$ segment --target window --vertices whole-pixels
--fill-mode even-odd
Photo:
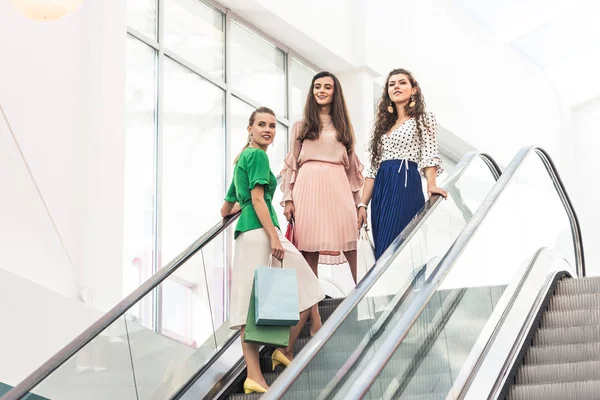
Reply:
[[[164,64],[164,76],[162,148],[162,199],[160,208],[162,216],[162,260],[163,265],[172,260],[195,240],[220,220],[219,210],[222,202],[225,183],[221,172],[224,161],[224,92],[220,89],[193,72],[166,57]]]
[[[291,83],[290,104],[290,122],[292,123],[303,118],[304,105],[310,90],[310,85],[312,78],[316,73],[316,72],[295,59],[293,57],[290,66],[290,79]]]
[[[127,46],[127,124],[125,172],[124,294],[128,294],[179,254],[220,219],[219,210],[231,178],[233,160],[245,143],[249,115],[258,106],[266,106],[276,111],[278,124],[275,142],[268,152],[273,172],[278,175],[287,151],[290,118],[300,119],[310,81],[316,69],[256,30],[241,19],[227,13],[223,7],[210,0],[160,0],[141,0],[127,0],[128,35]],[[232,231],[213,242],[183,268],[166,281],[161,290],[151,293],[130,312],[142,325],[186,343],[200,345],[213,331],[206,322],[211,312],[215,329],[226,320],[229,271],[227,249],[231,250]],[[278,215],[282,214],[279,191],[274,200]]]
[[[136,30],[141,34],[146,36],[153,41],[157,41],[157,11],[158,5],[156,0],[127,0],[127,16],[128,26]]]
[[[155,206],[155,184],[156,178],[155,163],[156,157],[155,146],[157,129],[156,122],[156,50],[129,35],[127,41],[126,105],[127,121],[125,143],[124,200],[123,277],[123,288],[126,293],[130,293],[153,274]],[[150,321],[151,302],[143,302],[132,311],[136,317]]]
[[[272,109],[280,116],[287,117],[286,106],[287,91],[286,86],[285,56],[284,52],[277,48],[236,21],[233,21],[231,26],[232,38],[232,48],[231,52],[232,62],[232,71],[231,82],[233,87],[248,98],[256,101],[262,106],[266,106]]]
[[[197,0],[165,0],[165,35],[164,42],[167,49],[189,61],[207,75],[220,80],[224,79],[224,15],[220,12]]]

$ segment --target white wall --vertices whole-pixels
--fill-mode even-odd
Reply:
[[[53,291],[14,274],[0,269],[0,315],[2,319],[2,329],[0,333],[0,352],[3,360],[0,364],[0,381],[7,384],[14,386],[66,345],[75,337],[100,317],[101,313],[79,302],[61,295]],[[60,313],[55,312],[60,309]]]
[[[600,211],[597,200],[600,191],[596,186],[598,175],[598,150],[600,146],[600,97],[572,109],[573,127],[572,133],[569,138],[573,145],[576,156],[572,170],[577,171],[568,177],[573,184],[568,189],[580,221],[582,232],[588,275],[600,275],[600,249],[595,245],[600,234],[598,223],[600,216]]]
[[[392,2],[384,0],[369,1],[367,19],[368,44],[368,59],[371,67],[385,74],[395,67],[407,68],[413,72],[422,87],[429,110],[436,112],[438,122],[452,132],[481,150],[488,152],[506,165],[521,146],[539,143],[553,154],[557,153],[560,128],[559,105],[556,97],[542,73],[507,46],[495,43],[490,35],[452,7],[451,3],[438,0],[424,0],[412,2]]]
[[[48,228],[48,219],[31,189],[18,191],[2,182],[3,192],[0,208],[5,212],[20,206],[20,218],[11,220],[12,226],[3,225],[2,231],[6,234],[26,225],[30,242],[23,242],[21,237],[2,237],[0,267],[74,298],[83,287],[88,287],[95,296],[94,305],[104,310],[121,298],[123,184],[125,59],[125,1],[107,0],[102,2],[85,1],[80,9],[71,15],[58,21],[44,22],[30,20],[17,13],[7,1],[0,2],[0,42],[4,55],[0,68],[0,100],[64,242],[73,265],[68,265],[68,258],[58,243],[56,234]],[[22,172],[23,165],[13,154],[7,167]],[[18,252],[7,250],[16,248],[27,250]],[[4,132],[2,141],[8,140]]]

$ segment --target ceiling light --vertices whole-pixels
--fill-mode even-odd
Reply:
[[[27,17],[37,20],[47,21],[48,20],[57,20],[69,14],[77,9],[83,0],[10,0],[17,10]]]

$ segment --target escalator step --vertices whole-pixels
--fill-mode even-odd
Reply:
[[[578,326],[554,328],[543,328],[539,329],[534,337],[533,344],[536,346],[569,344],[593,342],[600,342],[600,325],[589,325],[585,326]]]
[[[229,396],[228,399],[233,400],[257,400],[261,398],[262,394],[255,393],[247,394],[241,393],[237,393]]]
[[[526,354],[524,362],[528,365],[541,364],[550,364],[600,360],[600,342],[593,342],[591,343],[581,343],[564,345],[550,346],[534,346],[530,348]]]
[[[540,365],[526,365],[521,367],[518,372],[516,382],[518,384],[541,384],[561,382],[572,382],[599,379],[600,375],[600,361],[586,361],[580,362]]]
[[[563,383],[559,383],[535,385],[515,385],[511,387],[508,398],[510,400],[562,400],[566,399],[589,400],[597,400],[600,392],[600,381],[586,381]]]
[[[404,395],[404,393],[401,397],[402,400],[436,400],[445,399],[447,394],[448,393],[426,393],[428,394],[410,395]]]
[[[555,295],[550,300],[549,307],[549,311],[564,311],[585,309],[587,310],[600,308],[600,292],[595,294],[562,295]]]
[[[569,295],[589,293],[600,293],[600,277],[594,277],[590,278],[586,277],[585,279],[565,279],[559,282],[556,288],[556,295]]]
[[[315,390],[310,390],[298,391],[290,390],[285,393],[285,400],[298,400],[317,399],[320,392]],[[261,398],[262,394],[255,393],[249,394],[237,393],[230,396],[229,397],[230,400],[257,400]]]
[[[324,306],[330,306],[332,305],[336,307],[340,304],[346,299],[344,298],[327,298],[319,302],[319,307]]]
[[[580,326],[600,324],[600,309],[595,309],[593,310],[582,310],[560,311],[552,311],[544,313],[542,320],[542,326],[545,328],[552,328],[574,326]]]

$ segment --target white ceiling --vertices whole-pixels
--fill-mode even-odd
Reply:
[[[453,0],[460,9],[487,29],[495,39],[510,46],[525,57],[547,75],[559,95],[563,96],[566,104],[574,106],[600,96],[600,0],[505,0],[501,1],[483,0]]]

